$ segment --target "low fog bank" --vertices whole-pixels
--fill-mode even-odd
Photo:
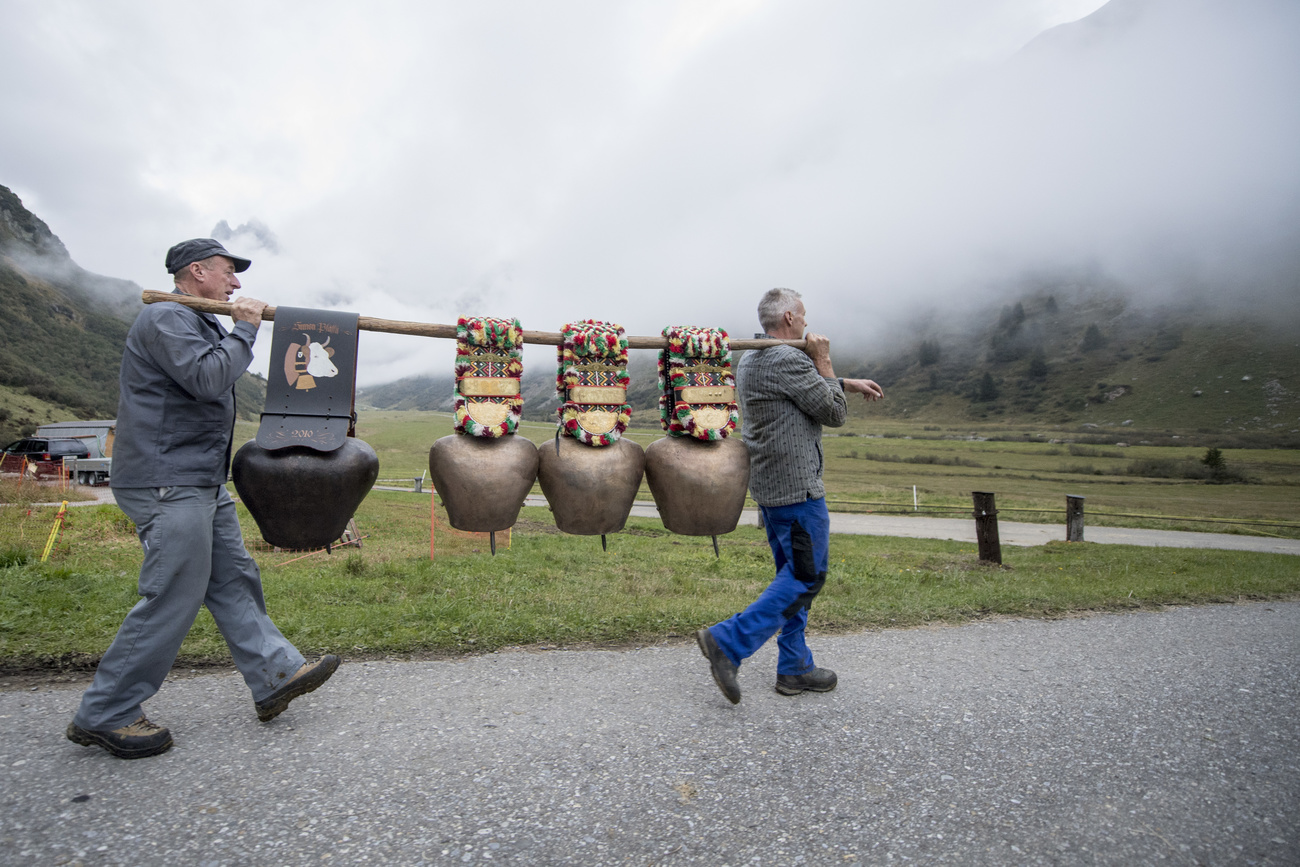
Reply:
[[[1282,316],[1295,322],[1300,294],[1300,150],[1300,102],[1293,93],[1300,76],[1300,4],[1254,0],[1235,4],[1194,0],[1116,0],[1082,21],[1046,32],[1000,68],[977,73],[927,118],[911,115],[911,123],[880,123],[882,130],[910,129],[912,135],[885,159],[863,159],[864,166],[897,165],[898,173],[869,172],[874,191],[897,208],[878,238],[864,231],[857,256],[861,283],[837,285],[828,295],[842,311],[834,336],[885,340],[930,309],[954,321],[1044,287],[1067,291],[1110,291],[1128,296],[1137,307],[1181,306],[1209,316]]]
[[[393,293],[386,308],[411,317],[477,312],[519,316],[528,327],[556,331],[565,320],[592,317],[617,321],[634,334],[654,334],[668,324],[704,324],[746,337],[758,329],[754,308],[761,292],[777,284],[804,292],[812,328],[830,334],[841,355],[909,340],[919,319],[959,329],[963,321],[1035,291],[1122,293],[1135,309],[1181,306],[1205,316],[1295,318],[1300,290],[1300,101],[1293,97],[1300,74],[1300,4],[1267,0],[1113,0],[1090,17],[1046,32],[1002,63],[977,63],[937,76],[902,79],[896,86],[824,69],[817,89],[783,94],[778,75],[758,70],[765,37],[797,27],[791,10],[774,10],[761,33],[741,34],[683,73],[676,91],[634,141],[604,153],[535,241],[498,260],[452,293]],[[410,345],[366,372],[367,383],[421,367],[450,365],[447,351]],[[726,86],[752,71],[778,102],[766,115],[743,115]],[[850,37],[823,34],[824,64],[835,70]],[[836,6],[838,24],[853,32],[853,12]],[[532,350],[529,364],[554,363]]]
[[[133,282],[91,273],[74,262],[63,242],[51,232],[47,224],[25,207],[20,197],[7,187],[0,186],[0,252],[19,273],[50,283],[80,302],[102,308],[128,321],[133,318],[140,305],[140,287]]]

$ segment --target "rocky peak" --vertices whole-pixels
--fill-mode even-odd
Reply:
[[[54,235],[46,223],[27,209],[19,197],[8,188],[0,184],[0,250],[11,253],[26,252],[40,256],[65,260],[70,259],[67,249],[58,237]]]

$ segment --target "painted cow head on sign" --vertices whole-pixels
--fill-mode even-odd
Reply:
[[[285,358],[285,373],[287,381],[292,386],[300,376],[306,375],[316,378],[325,378],[337,376],[338,370],[331,360],[335,350],[329,347],[330,337],[326,337],[324,343],[313,342],[309,335],[304,334],[304,343],[300,344],[294,343],[290,345]]]

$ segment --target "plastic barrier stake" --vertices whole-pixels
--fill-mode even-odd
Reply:
[[[41,558],[42,563],[47,561],[63,524],[67,511],[68,501],[63,501],[59,511],[56,515],[55,522],[49,536]]]

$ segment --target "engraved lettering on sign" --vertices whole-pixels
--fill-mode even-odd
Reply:
[[[678,390],[680,402],[695,404],[730,403],[735,401],[735,388],[727,386],[687,386]]]
[[[580,404],[603,405],[620,405],[626,402],[626,389],[614,386],[575,386],[568,389],[568,400]]]
[[[520,380],[516,378],[488,377],[467,377],[460,378],[459,385],[460,393],[465,396],[499,396],[514,397],[520,393]]]
[[[313,322],[294,322],[288,330],[296,332],[314,332],[318,331],[331,334],[336,334],[340,333],[340,328],[337,324],[321,322],[319,323]]]

